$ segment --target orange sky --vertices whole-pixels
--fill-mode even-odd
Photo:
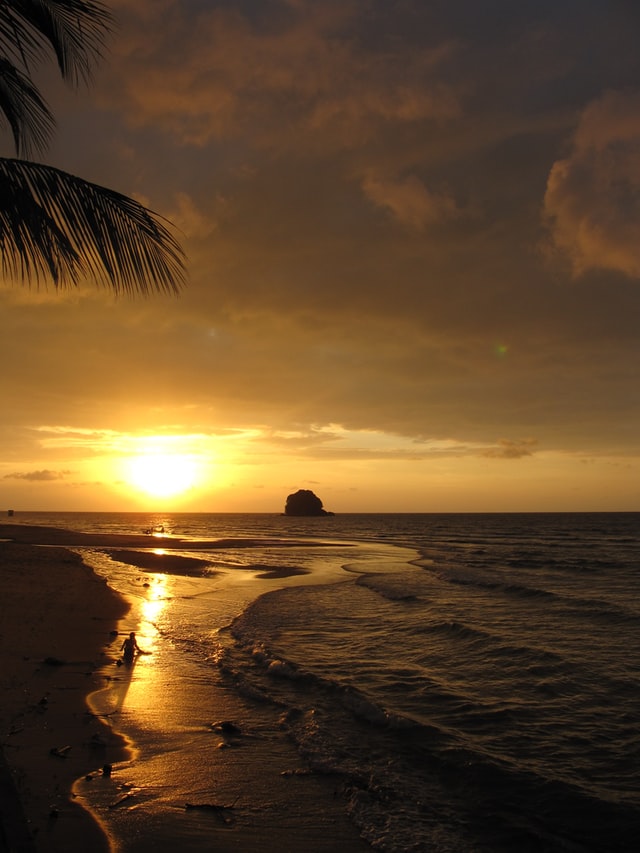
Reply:
[[[189,260],[189,286],[179,298],[119,299],[90,286],[69,292],[1,285],[0,509],[282,511],[287,493],[309,487],[335,512],[384,511],[638,510],[640,501],[640,60],[635,42],[640,12],[625,2],[373,2],[362,0],[111,0],[120,25],[91,89],[74,94],[51,77],[45,88],[59,123],[47,162],[140,199],[178,225]],[[5,134],[2,154],[14,156]]]

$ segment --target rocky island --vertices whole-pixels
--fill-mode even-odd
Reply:
[[[323,508],[323,502],[310,490],[301,489],[294,493],[289,495],[286,500],[284,515],[300,517],[305,516],[331,516],[335,514],[327,511]]]

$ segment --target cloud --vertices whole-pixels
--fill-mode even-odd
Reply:
[[[451,195],[432,193],[417,176],[410,175],[404,178],[387,180],[368,176],[363,183],[363,190],[366,196],[378,206],[388,209],[399,222],[419,230],[446,220],[458,217],[461,213]]]
[[[482,456],[489,458],[517,459],[533,455],[535,447],[538,443],[536,439],[528,438],[530,439],[519,440],[515,441],[506,439],[500,439],[495,447],[489,448],[482,452]]]
[[[545,212],[551,223],[552,238],[556,248],[569,257],[575,277],[593,269],[613,270],[634,278],[640,278],[640,242],[637,237],[640,226],[640,93],[624,93],[611,91],[593,102],[584,110],[575,133],[571,152],[568,157],[555,163],[549,175],[544,203]]]
[[[191,197],[185,193],[178,193],[176,197],[176,213],[170,213],[170,218],[173,224],[188,238],[203,239],[209,238],[216,231],[217,225],[216,221],[201,211]],[[223,207],[224,201],[218,197],[218,205]]]
[[[156,11],[143,4],[120,3],[118,13],[128,37],[112,45],[117,58],[108,70],[116,87],[110,96],[114,108],[125,109],[132,124],[161,126],[184,145],[202,146],[214,139],[239,139],[276,151],[293,145],[302,154],[301,141],[314,150],[356,147],[374,136],[383,123],[404,124],[428,120],[445,121],[460,114],[457,92],[436,73],[455,47],[450,44],[407,44],[389,32],[370,43],[366,33],[388,24],[387,12],[361,0],[283,3],[271,0],[257,9],[229,2],[189,10],[186,4],[168,2],[163,12],[165,27],[154,26]]]
[[[16,472],[4,475],[3,479],[17,479],[37,482],[41,482],[59,480],[63,479],[72,472],[67,470],[63,471],[54,471],[46,469],[27,472]]]

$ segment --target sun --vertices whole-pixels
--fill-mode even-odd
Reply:
[[[127,481],[136,489],[150,496],[157,498],[164,498],[177,496],[189,490],[196,484],[198,477],[198,465],[195,457],[185,454],[159,453],[150,453],[131,458],[128,464]]]

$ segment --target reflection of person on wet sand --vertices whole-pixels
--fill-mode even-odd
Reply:
[[[143,653],[137,643],[135,632],[131,632],[129,636],[123,642],[121,649],[123,652],[123,659],[125,663],[131,663],[133,660],[136,652]]]

